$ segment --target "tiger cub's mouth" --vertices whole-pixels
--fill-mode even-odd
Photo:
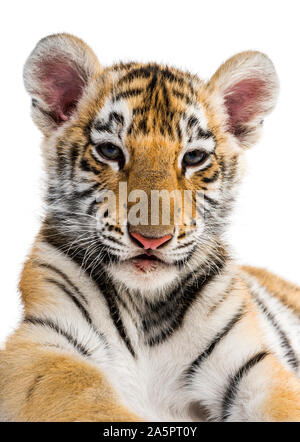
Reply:
[[[160,259],[158,258],[154,255],[148,252],[149,253],[144,253],[133,258],[130,261],[136,269],[142,272],[147,272],[151,271],[156,270],[159,265],[165,263]]]

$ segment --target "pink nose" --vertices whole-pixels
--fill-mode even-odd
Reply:
[[[154,250],[172,238],[172,235],[170,234],[164,236],[159,238],[147,238],[139,234],[140,233],[131,232],[131,236],[133,237],[142,245],[144,249],[149,249]]]

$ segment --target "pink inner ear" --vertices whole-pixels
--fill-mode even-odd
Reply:
[[[53,58],[50,60],[44,61],[42,64],[40,74],[40,79],[43,84],[45,92],[44,98],[47,104],[51,107],[53,116],[58,124],[69,119],[70,116],[83,92],[84,82],[77,69],[65,60],[60,58]]]
[[[250,79],[245,79],[233,85],[230,89],[226,91],[225,102],[229,116],[229,130],[234,133],[237,131],[241,130],[243,124],[252,120],[261,110],[263,102],[267,99],[267,91],[266,82],[258,78],[252,78]]]

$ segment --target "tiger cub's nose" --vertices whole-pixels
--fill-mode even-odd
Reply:
[[[164,244],[172,238],[172,235],[170,234],[157,238],[149,238],[145,237],[138,233],[134,232],[130,232],[131,237],[133,237],[135,241],[139,246],[144,248],[145,249],[155,250]]]

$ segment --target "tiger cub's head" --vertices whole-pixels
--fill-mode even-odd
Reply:
[[[238,54],[222,65],[208,82],[201,81],[196,75],[159,64],[122,63],[103,69],[90,48],[78,38],[67,34],[60,34],[47,37],[40,41],[27,60],[24,71],[25,86],[32,98],[32,117],[45,136],[43,145],[47,174],[47,213],[43,232],[48,240],[77,260],[87,270],[106,268],[116,280],[132,288],[158,289],[170,284],[187,271],[222,253],[220,241],[242,172],[242,159],[244,151],[258,139],[264,117],[274,108],[279,84],[272,62],[262,53],[250,51]]]

